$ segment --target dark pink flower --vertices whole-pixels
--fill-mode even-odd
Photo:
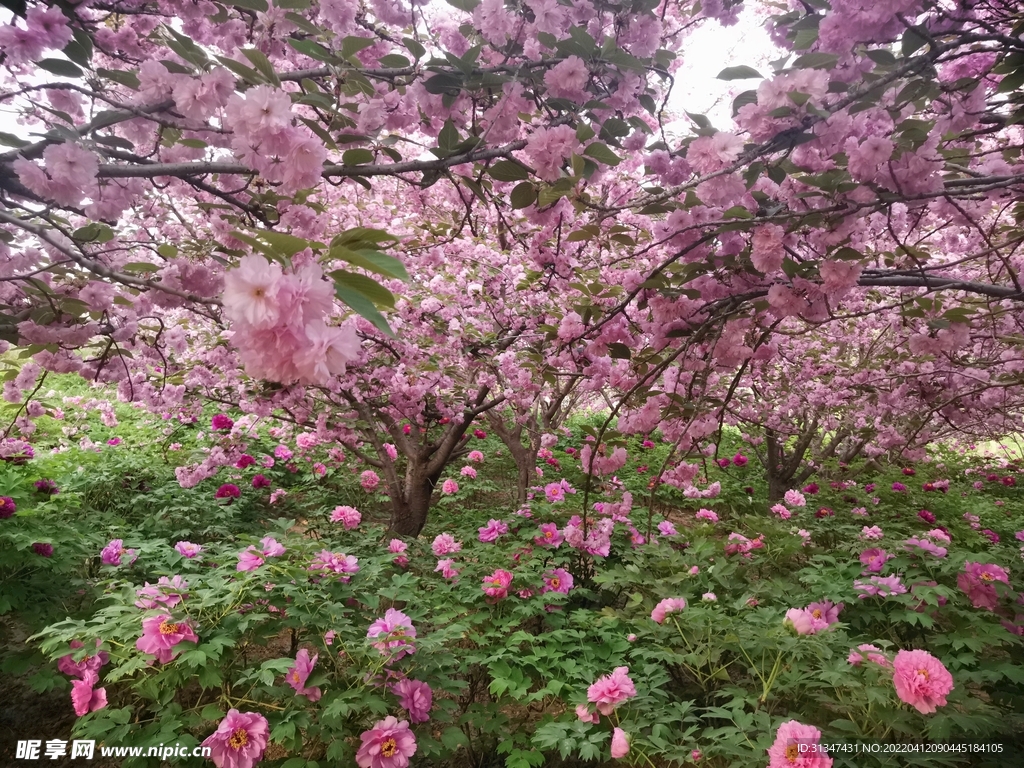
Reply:
[[[957,584],[960,589],[967,594],[974,607],[994,611],[998,602],[998,594],[994,586],[994,582],[1009,584],[1008,574],[1002,567],[992,564],[983,564],[979,562],[966,562],[964,571],[958,575]]]
[[[0,496],[0,519],[5,519],[13,516],[17,508],[15,503],[11,497],[5,496]]]
[[[187,621],[174,622],[169,614],[162,614],[144,619],[142,623],[143,633],[136,643],[136,648],[144,653],[153,654],[160,663],[168,663],[178,654],[173,648],[182,641],[198,642],[198,638],[193,631]]]
[[[723,469],[731,465],[731,459],[727,458],[721,458],[716,460],[718,466]]]
[[[573,585],[573,578],[571,574],[562,568],[556,568],[543,575],[544,586],[541,590],[542,594],[552,591],[564,594],[568,594]]]
[[[215,493],[215,498],[221,499],[222,498],[236,499],[240,497],[240,490],[237,485],[228,483],[220,486]]]
[[[266,487],[269,487],[271,484],[270,480],[262,474],[258,474],[253,477],[251,485],[255,489]]]
[[[818,493],[820,489],[818,483],[811,483],[807,485],[802,489],[802,493],[813,495]]]
[[[33,552],[40,556],[48,558],[52,557],[54,549],[51,543],[37,542],[32,545]]]
[[[929,524],[933,524],[936,522],[936,518],[934,514],[928,510],[920,510],[918,513],[918,517],[925,521],[925,522]]]
[[[243,469],[256,463],[254,457],[248,454],[242,454],[236,462],[235,465],[236,468]]]
[[[94,688],[98,681],[97,672],[89,671],[79,680],[74,680],[72,684],[71,699],[76,715],[80,717],[90,712],[94,712],[107,706],[107,696],[105,688]]]
[[[910,467],[906,467],[902,469],[902,474],[906,476],[914,476],[916,473],[914,469]]]
[[[748,462],[748,458],[744,455],[740,453],[736,453],[732,458],[733,464],[737,467],[741,467],[745,466]]]
[[[229,431],[234,427],[234,422],[231,418],[224,414],[217,414],[212,417],[211,424],[212,429],[216,431]]]
[[[211,748],[211,759],[217,768],[252,768],[261,758],[267,746],[269,735],[269,725],[265,717],[257,713],[244,713],[232,708],[219,725],[217,730],[202,742],[202,746]]]

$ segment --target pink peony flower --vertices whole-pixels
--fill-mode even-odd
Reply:
[[[490,576],[483,578],[483,590],[486,595],[493,600],[499,600],[507,597],[509,587],[513,579],[513,574],[507,570],[497,569]]]
[[[450,558],[439,560],[434,572],[441,571],[444,578],[449,579],[457,577],[459,571],[454,568],[454,560]]]
[[[57,664],[59,671],[71,677],[83,679],[90,673],[98,675],[100,668],[109,662],[109,654],[104,651],[99,651],[94,655],[86,655],[79,661],[74,661],[74,651],[84,647],[84,643],[78,640],[72,640],[69,645],[73,653],[58,658]],[[97,649],[101,646],[102,642],[99,638],[95,638],[95,645]]]
[[[794,720],[789,720],[779,726],[775,740],[768,750],[769,761],[768,768],[831,768],[834,760],[823,751],[817,751],[813,748],[821,738],[820,730],[811,726],[802,724]]]
[[[541,591],[542,594],[547,592],[554,591],[564,594],[568,594],[573,585],[574,581],[572,575],[562,568],[557,568],[545,574],[543,578],[545,584]]]
[[[863,526],[860,538],[867,540],[878,540],[884,537],[882,529],[877,526]]]
[[[686,608],[686,602],[684,598],[666,598],[658,603],[652,611],[651,617],[656,623],[661,624],[665,621],[666,616],[671,613],[680,612]]]
[[[286,681],[295,691],[297,695],[304,696],[314,703],[321,698],[321,691],[319,687],[307,688],[306,682],[318,659],[318,653],[310,659],[309,652],[305,649],[300,649],[297,654],[294,665],[286,672]]]
[[[446,532],[438,535],[433,541],[432,545],[432,549],[435,555],[439,557],[459,552],[462,547],[461,543],[455,540],[452,534]]]
[[[876,573],[880,572],[883,568],[886,561],[896,556],[887,553],[886,550],[879,548],[870,548],[863,551],[860,556],[860,562],[867,567],[865,573],[871,572]]]
[[[803,494],[795,490],[788,490],[784,495],[784,502],[790,507],[802,507],[806,505],[806,500]]]
[[[705,520],[711,523],[715,523],[719,520],[718,516],[714,511],[706,509],[700,509],[695,515],[696,520]]]
[[[484,460],[484,454],[478,450],[474,450],[468,454],[467,458],[470,462],[477,463],[482,463]]]
[[[552,503],[557,503],[565,500],[565,492],[561,483],[548,483],[544,489],[547,500]]]
[[[255,489],[266,487],[269,487],[271,484],[270,480],[262,474],[258,474],[253,477],[251,485]]]
[[[228,483],[220,486],[215,493],[215,498],[224,498],[235,499],[240,497],[240,490],[237,485]]]
[[[231,418],[224,414],[215,414],[211,420],[211,426],[214,431],[229,431],[234,427],[234,422]]]
[[[785,507],[784,505],[780,504],[775,504],[770,510],[773,514],[782,519],[788,519],[792,516],[792,512]]]
[[[160,608],[164,609],[174,607],[186,596],[184,593],[189,584],[179,574],[171,578],[164,576],[160,577],[156,585],[150,585],[147,581],[144,587],[136,590],[136,595],[139,599],[135,603],[136,607],[145,610]]]
[[[509,527],[506,523],[496,519],[491,519],[486,526],[479,528],[479,541],[488,543],[496,541],[501,536],[508,533]]]
[[[974,607],[993,611],[997,608],[998,594],[993,584],[997,581],[1009,585],[1008,573],[1002,567],[992,564],[983,564],[979,562],[965,562],[964,571],[958,575],[957,584],[959,589],[966,593]]]
[[[458,492],[459,488],[458,483],[454,479],[448,478],[442,484],[442,493],[446,495],[452,495]]]
[[[370,492],[374,491],[378,486],[380,482],[379,476],[372,470],[364,470],[360,476],[360,482],[361,486],[365,491]]]
[[[394,686],[393,691],[399,698],[399,703],[409,714],[409,718],[412,723],[420,723],[429,721],[429,712],[432,706],[432,690],[427,683],[404,678]]]
[[[596,724],[600,722],[600,715],[596,712],[591,712],[585,704],[576,705],[575,711],[579,720],[586,723],[592,723]]]
[[[408,721],[400,721],[390,716],[375,724],[373,729],[363,732],[360,736],[362,743],[356,754],[356,763],[359,768],[408,768],[411,757],[416,752],[417,746],[415,736],[410,730]]]
[[[101,562],[106,565],[121,566],[121,557],[126,551],[123,545],[123,540],[119,539],[113,539],[101,550]]]
[[[827,628],[828,624],[822,616],[816,617],[812,612],[807,609],[792,608],[787,611],[784,618],[784,624],[788,625],[799,635],[809,635],[814,634]]]
[[[887,667],[891,664],[880,648],[870,644],[860,644],[856,650],[851,650],[848,656],[848,663],[855,666],[859,666],[865,659],[865,654],[868,661],[883,667]]]
[[[72,682],[71,699],[75,713],[80,717],[90,712],[94,712],[107,706],[107,694],[104,688],[94,688],[98,681],[98,676],[96,672],[88,671],[83,678]]]
[[[356,509],[350,506],[346,506],[342,505],[335,508],[331,515],[331,521],[336,523],[341,522],[346,530],[352,530],[357,528],[361,521],[361,513]]]
[[[476,469],[471,466],[467,465],[460,469],[460,475],[472,479],[476,479],[477,475]]]
[[[357,557],[340,553],[335,553],[325,549],[321,551],[311,563],[307,570],[329,572],[337,574],[344,574],[339,578],[343,582],[349,582],[352,574],[358,573],[359,569]]]
[[[411,640],[416,637],[416,631],[409,617],[397,609],[388,608],[384,617],[377,620],[368,628],[367,639],[376,639],[372,646],[384,655],[390,655],[395,662],[407,655],[415,652],[415,647]]]
[[[813,603],[808,605],[806,610],[816,619],[823,619],[828,627],[838,621],[838,616],[844,607],[844,603],[834,604],[827,600]]]
[[[635,687],[628,675],[629,667],[623,666],[616,668],[611,674],[598,678],[588,689],[588,700],[595,704],[600,714],[611,715],[615,708],[624,701],[637,695]]]
[[[235,569],[240,572],[248,572],[256,569],[263,565],[264,561],[262,554],[256,551],[255,547],[251,545],[238,554],[239,561]]]
[[[175,544],[174,549],[180,554],[188,559],[192,559],[198,556],[204,548],[200,545],[185,541],[180,541]]]
[[[745,466],[748,462],[748,458],[744,455],[740,453],[736,453],[732,459],[732,463],[737,467],[741,467]]]
[[[867,581],[857,580],[854,583],[854,589],[861,593],[858,597],[862,599],[872,596],[886,597],[906,593],[907,589],[902,583],[898,576],[883,577],[875,576],[871,576]]]
[[[539,526],[540,534],[534,538],[535,543],[542,546],[557,548],[565,540],[555,523],[544,523]]]
[[[665,519],[664,521],[660,522],[657,527],[660,533],[664,536],[675,536],[679,534],[673,523]]]
[[[923,714],[930,714],[935,712],[938,706],[946,705],[946,695],[954,689],[952,677],[940,660],[924,650],[902,650],[897,653],[893,663],[893,680],[897,695],[904,703],[908,703]]]
[[[618,759],[626,756],[629,751],[629,744],[627,734],[619,727],[614,727],[611,743],[611,758]]]
[[[136,648],[144,653],[153,654],[160,663],[168,663],[177,655],[177,651],[173,650],[174,646],[183,641],[198,642],[198,638],[186,621],[172,622],[170,614],[162,614],[144,619],[142,623],[143,633],[136,643]]]
[[[202,746],[211,748],[211,759],[217,768],[252,768],[261,758],[267,745],[269,736],[269,723],[260,713],[244,713],[232,708],[219,725],[216,731],[202,742]]]

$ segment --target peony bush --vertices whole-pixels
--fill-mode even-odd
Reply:
[[[294,469],[261,465],[280,445],[298,453],[294,431],[252,440],[247,447],[256,461],[232,472],[241,495],[229,506],[216,499],[221,477],[182,490],[146,435],[171,430],[185,452],[222,439],[196,423],[184,432],[127,412],[138,432],[123,431],[126,446],[42,451],[24,464],[3,466],[14,514],[0,521],[6,613],[31,625],[31,608],[12,600],[12,581],[32,587],[50,607],[26,650],[7,648],[5,669],[34,669],[29,683],[40,690],[64,690],[76,715],[73,736],[107,743],[209,745],[216,766],[347,764],[388,768],[498,761],[513,768],[580,761],[662,765],[883,766],[885,757],[809,750],[807,745],[859,740],[929,744],[974,740],[1018,750],[1024,598],[1018,590],[1024,534],[1016,488],[1000,480],[975,490],[972,479],[990,460],[949,452],[917,467],[923,484],[893,492],[885,472],[825,483],[786,520],[773,515],[765,498],[766,478],[752,464],[708,467],[722,493],[697,505],[670,486],[652,489],[633,461],[591,492],[585,521],[577,502],[588,481],[568,460],[556,477],[562,494],[546,493],[554,474],[540,476],[525,507],[499,489],[515,471],[499,447],[491,445],[475,479],[467,480],[461,508],[449,508],[419,537],[397,538],[388,533],[386,502],[363,489],[358,461],[316,471],[328,448],[306,453]],[[123,471],[149,472],[125,501],[102,497],[99,479],[73,465],[92,455]],[[568,459],[585,441],[584,431],[562,436],[552,451]],[[56,496],[35,491],[40,473],[61,488]],[[243,481],[258,469],[271,481],[264,489]],[[949,480],[947,492],[923,489],[933,480]],[[824,466],[823,480],[851,472]],[[155,759],[137,758],[124,765],[156,766]],[[74,536],[55,524],[69,518]],[[50,544],[49,557],[33,545]]]

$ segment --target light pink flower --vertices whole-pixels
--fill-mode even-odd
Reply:
[[[814,634],[827,628],[828,624],[823,617],[815,615],[807,609],[792,608],[787,611],[784,618],[784,624],[788,624],[799,635],[807,635]]]
[[[583,722],[596,724],[600,722],[600,715],[596,712],[591,712],[585,704],[578,704],[575,709],[578,719]]]
[[[831,768],[834,760],[823,751],[815,751],[814,747],[821,739],[821,731],[811,726],[802,724],[794,720],[789,720],[779,726],[775,740],[768,750],[769,762],[768,768]]]
[[[188,586],[188,582],[179,575],[169,578],[165,576],[160,577],[156,585],[150,585],[147,581],[144,587],[136,590],[136,595],[139,599],[135,603],[136,607],[146,610],[157,608],[170,608],[180,603]]]
[[[223,311],[226,317],[234,323],[245,323],[257,329],[266,329],[275,325],[279,317],[279,308],[277,300],[277,293],[283,277],[281,268],[278,264],[269,262],[264,256],[251,255],[242,257],[237,268],[229,270],[224,275]]]
[[[629,744],[627,735],[623,729],[619,727],[614,727],[611,743],[611,758],[618,759],[626,756],[629,751]]]
[[[848,662],[852,665],[856,666],[863,662],[866,654],[868,660],[880,666],[885,667],[890,666],[890,662],[882,650],[871,644],[860,644],[856,650],[852,650],[848,656]]]
[[[679,534],[673,523],[667,520],[664,520],[658,524],[658,531],[664,536],[675,536]]]
[[[169,663],[178,653],[172,648],[183,641],[198,642],[198,638],[187,621],[174,622],[169,614],[162,614],[144,619],[142,623],[143,633],[136,643],[136,648],[144,653],[153,654],[160,663]]]
[[[957,584],[960,589],[967,594],[973,606],[991,611],[996,609],[998,601],[998,594],[994,586],[994,581],[1009,584],[1008,573],[1002,567],[992,564],[983,564],[979,562],[965,562],[965,571],[958,575]]]
[[[439,557],[459,552],[462,547],[461,543],[455,540],[452,534],[446,532],[438,535],[433,541],[432,545],[432,549],[435,555]]]
[[[887,561],[895,556],[887,553],[886,550],[879,548],[870,548],[864,550],[860,555],[860,562],[867,567],[865,573],[871,572],[876,573],[880,572]]]
[[[695,515],[696,520],[705,520],[711,523],[715,523],[719,520],[718,516],[714,511],[706,509],[700,509]]]
[[[331,514],[331,521],[336,523],[341,522],[346,530],[352,530],[358,527],[361,521],[361,513],[353,507],[342,505],[336,507]]]
[[[477,463],[482,463],[484,460],[484,454],[478,450],[474,450],[468,454],[467,458],[470,462]]]
[[[864,526],[862,529],[861,538],[865,540],[878,540],[884,537],[882,529],[877,526]]]
[[[506,523],[496,519],[491,519],[486,526],[479,528],[479,541],[488,543],[496,541],[501,536],[508,533],[509,527]]]
[[[306,682],[318,659],[318,653],[311,658],[307,649],[300,649],[297,654],[294,665],[286,672],[286,681],[295,691],[297,695],[304,696],[314,703],[321,698],[321,691],[319,687],[307,688]]]
[[[802,507],[806,505],[806,500],[803,494],[796,490],[790,489],[784,495],[784,499],[786,504],[791,507]]]
[[[180,541],[175,544],[174,549],[183,556],[189,559],[195,558],[197,556],[202,552],[203,547],[200,545],[185,541]]]
[[[946,705],[946,695],[954,688],[952,676],[939,659],[924,650],[900,650],[893,661],[894,683],[897,694],[902,701],[911,705],[922,714],[933,714],[939,706]]]
[[[375,621],[368,630],[367,639],[376,639],[372,646],[384,655],[391,655],[393,660],[398,660],[407,655],[415,652],[415,645],[411,642],[416,636],[416,631],[409,617],[397,609],[388,608],[384,617]]]
[[[854,589],[861,593],[858,598],[865,599],[870,596],[874,596],[887,597],[892,595],[905,594],[907,590],[898,576],[883,577],[875,576],[871,576],[867,581],[857,580],[854,583]]]
[[[657,624],[662,624],[668,614],[681,611],[685,609],[687,604],[684,598],[666,598],[659,602],[652,611],[651,617]]]
[[[377,488],[380,482],[379,476],[372,470],[366,470],[360,474],[360,482],[361,486],[366,492],[371,492]]]
[[[434,572],[441,571],[443,578],[450,579],[454,578],[458,576],[459,571],[454,568],[454,560],[450,558],[439,560]]]
[[[363,732],[360,736],[362,743],[356,754],[356,763],[359,768],[408,768],[411,757],[416,752],[417,746],[415,736],[410,729],[408,721],[400,721],[390,716],[375,724],[373,729]]]
[[[628,674],[630,668],[624,666],[616,668],[611,674],[598,678],[588,689],[588,700],[596,705],[599,712],[605,715],[610,715],[619,704],[637,695],[636,689]]]
[[[844,603],[834,604],[827,600],[819,602],[815,602],[808,605],[806,610],[816,619],[823,619],[827,626],[837,622],[839,614],[844,607]]]
[[[486,595],[494,600],[499,600],[507,597],[509,587],[513,579],[513,574],[507,570],[501,569],[497,569],[490,576],[483,578],[483,590]]]
[[[58,669],[63,673],[72,677],[83,679],[90,673],[98,675],[100,668],[109,662],[109,654],[104,651],[100,651],[94,655],[86,655],[79,661],[74,661],[74,653],[60,657],[57,663]],[[72,640],[69,645],[73,652],[84,647],[84,643],[78,640]],[[96,648],[100,648],[102,641],[97,637],[95,641]]]
[[[257,713],[244,713],[232,708],[219,725],[217,730],[202,742],[202,746],[211,748],[211,759],[217,768],[252,768],[261,758],[267,745],[269,736],[269,725],[265,717]]]
[[[457,493],[459,489],[459,485],[454,479],[448,478],[442,484],[442,493],[446,495],[451,495]]]
[[[432,706],[432,690],[427,683],[408,678],[404,678],[395,685],[393,690],[400,700],[400,704],[409,714],[409,718],[412,723],[428,722],[429,718],[429,712]]]
[[[475,479],[477,475],[476,469],[471,466],[467,465],[461,468],[460,473],[461,476],[468,477],[471,479]]]
[[[775,504],[770,510],[773,514],[782,519],[790,519],[792,512],[788,508],[781,504]]]

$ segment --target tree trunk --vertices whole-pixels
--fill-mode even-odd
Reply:
[[[517,501],[519,505],[524,505],[527,501],[529,487],[536,477],[536,453],[529,449],[523,449],[519,451],[511,450],[517,469]]]
[[[791,478],[786,478],[773,474],[768,475],[769,485],[769,491],[768,496],[769,504],[779,503],[783,500],[785,492],[790,488],[789,483]]]
[[[407,472],[405,484],[400,493],[391,492],[392,513],[389,528],[390,532],[402,536],[415,537],[419,535],[425,525],[434,488],[438,477],[428,477],[422,467],[410,467]]]

